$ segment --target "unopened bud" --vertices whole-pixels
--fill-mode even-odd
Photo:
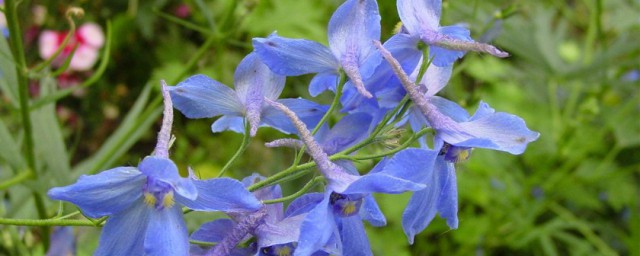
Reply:
[[[69,17],[73,17],[82,18],[84,15],[84,11],[82,8],[78,7],[69,7],[66,12],[66,16]]]

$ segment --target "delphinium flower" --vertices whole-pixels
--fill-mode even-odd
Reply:
[[[373,192],[388,193],[401,193],[407,191],[415,191],[423,189],[424,185],[414,183],[403,178],[411,175],[400,169],[383,169],[385,161],[381,161],[367,174],[363,176],[352,174],[338,165],[330,161],[327,155],[319,144],[315,141],[306,127],[296,116],[293,112],[280,103],[267,101],[272,105],[285,113],[295,125],[301,138],[317,166],[327,181],[327,185],[321,200],[310,209],[302,224],[296,250],[294,255],[308,255],[324,247],[333,236],[338,239],[339,250],[342,255],[372,255],[362,221],[364,219],[377,226],[387,224],[385,219],[372,196]]]
[[[411,244],[415,234],[423,230],[433,218],[438,211],[442,217],[447,218],[447,224],[452,228],[457,228],[458,224],[457,213],[457,190],[454,164],[469,157],[472,148],[485,148],[508,152],[512,154],[520,154],[524,152],[528,143],[534,141],[539,137],[539,133],[529,130],[522,118],[508,113],[497,112],[482,101],[475,114],[471,116],[461,107],[455,103],[440,97],[434,96],[449,80],[450,71],[435,72],[433,76],[425,76],[426,81],[419,85],[414,84],[411,79],[402,69],[400,65],[380,43],[376,41],[376,45],[396,73],[415,106],[410,117],[413,129],[423,126],[429,126],[435,130],[433,146],[439,153],[434,165],[433,175],[424,175],[416,180],[438,185],[414,193],[403,215],[403,226]],[[424,156],[424,152],[416,151],[412,157],[407,157],[407,160]]]
[[[266,38],[254,38],[253,43],[255,50],[266,64],[275,72],[282,75],[293,76],[312,73],[317,73],[309,86],[309,92],[315,96],[328,89],[334,90],[342,69],[355,86],[359,93],[369,98],[373,96],[366,90],[362,80],[362,66],[368,56],[375,50],[371,44],[372,40],[380,40],[380,17],[377,2],[373,0],[347,0],[333,13],[328,26],[328,32],[329,48],[314,41],[302,39],[292,39],[281,37],[274,33]]]
[[[45,256],[72,256],[76,255],[76,249],[77,239],[74,233],[73,227],[67,226],[62,227],[54,227],[53,232],[51,238],[50,246]]]
[[[172,105],[166,85],[163,85],[163,96],[165,100],[164,116],[161,130],[158,135],[158,141],[153,155],[145,157],[137,167],[119,167],[104,171],[98,174],[81,176],[76,183],[65,187],[52,188],[47,194],[53,199],[68,201],[78,206],[85,216],[93,218],[108,217],[102,231],[95,255],[187,255],[189,246],[187,231],[183,218],[182,206],[201,211],[220,211],[233,212],[258,210],[262,204],[238,181],[228,178],[200,180],[190,177],[181,177],[175,164],[169,158],[169,145],[172,121]]]
[[[308,210],[308,205],[314,203],[314,201],[308,200],[296,200],[289,205],[286,213],[284,212],[282,203],[266,204],[263,206],[264,212],[264,217],[254,226],[249,228],[249,236],[242,236],[242,240],[247,240],[251,237],[255,237],[255,241],[244,248],[236,247],[228,251],[233,255],[287,256],[292,255],[295,250],[300,230],[300,226]],[[225,237],[236,230],[245,228],[241,226],[246,224],[245,219],[252,218],[252,213],[248,212],[231,214],[231,219],[222,218],[204,224],[192,234],[191,239],[197,241],[207,242],[224,243]],[[279,185],[274,185],[255,190],[254,194],[260,201],[277,199],[282,197],[282,192]],[[208,250],[200,246],[192,245],[191,250],[191,255],[216,255],[213,250]],[[261,175],[255,174],[241,180],[246,187],[264,179]],[[328,252],[318,251],[312,255],[328,255]]]
[[[91,69],[97,60],[99,55],[99,51],[103,46],[105,41],[104,34],[100,26],[95,23],[86,23],[79,27],[68,43],[64,48],[62,52],[53,62],[54,65],[62,65],[65,59],[69,57],[74,48],[78,47],[74,52],[68,68],[71,71],[85,71]],[[44,59],[50,58],[62,44],[68,32],[64,31],[63,32],[48,30],[43,30],[38,41],[40,57]]]
[[[196,75],[189,78],[174,87],[170,87],[170,92],[176,108],[189,118],[208,118],[223,115],[212,124],[212,132],[220,132],[226,130],[230,130],[240,133],[244,133],[244,118],[249,122],[251,136],[255,135],[259,126],[269,126],[289,134],[296,131],[284,115],[264,103],[264,99],[277,100],[285,85],[285,77],[273,73],[267,66],[263,64],[255,53],[250,53],[240,63],[235,71],[234,80],[235,90],[204,75]],[[310,101],[302,99],[280,99],[279,101],[296,111],[307,124],[314,125],[321,119],[327,108]]]
[[[397,5],[398,13],[404,27],[412,38],[418,39],[430,46],[429,53],[429,60],[436,56],[438,57],[433,60],[433,64],[440,67],[449,66],[457,59],[462,57],[466,51],[473,51],[484,52],[499,57],[507,57],[508,53],[502,51],[491,45],[480,43],[473,40],[470,36],[470,30],[458,25],[440,27],[440,20],[442,5],[442,0],[398,0]]]

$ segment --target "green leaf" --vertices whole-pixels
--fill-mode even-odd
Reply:
[[[19,147],[10,133],[4,122],[0,118],[0,146],[0,159],[6,162],[15,172],[23,170],[25,167],[25,162],[20,152]]]
[[[18,91],[15,64],[11,51],[5,38],[1,38],[0,41],[0,89],[3,93],[9,100],[14,107],[18,108]]]

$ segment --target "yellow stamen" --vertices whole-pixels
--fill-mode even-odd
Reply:
[[[153,194],[146,192],[144,194],[144,202],[149,206],[155,206],[156,200],[155,196]]]
[[[470,150],[461,150],[457,156],[455,162],[457,163],[468,159],[470,155]]]
[[[349,202],[344,206],[343,211],[342,209],[343,214],[348,216],[352,214],[357,210],[356,207],[356,203],[354,202]]]
[[[284,246],[280,248],[278,248],[276,254],[279,256],[291,256],[291,248],[288,246]]]
[[[174,200],[174,196],[173,191],[170,191],[164,195],[162,204],[164,208],[170,208],[175,204]]]

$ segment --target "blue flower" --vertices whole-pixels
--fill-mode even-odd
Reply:
[[[286,133],[292,133],[296,131],[280,112],[264,104],[264,98],[276,100],[282,92],[285,82],[285,77],[273,73],[260,60],[255,54],[251,53],[245,57],[237,67],[234,78],[235,91],[228,87],[204,75],[195,75],[169,89],[176,108],[189,118],[208,118],[223,115],[212,124],[212,132],[220,132],[226,130],[230,130],[240,133],[244,133],[244,118],[250,125],[250,132],[251,136],[255,135],[259,126],[269,126]],[[328,107],[302,99],[283,99],[279,101],[296,111],[304,121],[312,125],[318,122]]]
[[[430,46],[429,57],[431,59],[435,56],[433,64],[440,67],[449,66],[457,59],[462,57],[467,50],[483,52],[491,54],[498,57],[507,57],[508,53],[501,51],[493,46],[476,42],[471,38],[469,30],[459,25],[441,27],[439,23],[442,8],[441,0],[397,0],[398,13],[408,34],[415,38],[420,40]]]
[[[201,211],[221,211],[234,212],[260,209],[261,204],[240,182],[229,178],[214,179],[201,181],[190,177],[184,178],[179,175],[177,167],[168,157],[168,150],[172,117],[172,105],[166,86],[163,86],[163,95],[165,99],[165,109],[163,123],[154,155],[145,157],[138,167],[119,167],[101,172],[95,175],[82,175],[75,184],[63,187],[52,188],[47,194],[53,199],[68,201],[78,206],[84,215],[93,218],[109,216],[103,229],[95,255],[187,255],[189,246],[186,227],[182,215],[182,206]]]
[[[330,88],[334,91],[339,78],[339,70],[342,69],[354,84],[359,93],[369,98],[373,97],[365,88],[362,81],[361,66],[369,55],[376,50],[371,45],[372,40],[380,40],[380,17],[377,2],[373,0],[347,0],[333,14],[328,27],[329,48],[319,43],[308,40],[283,38],[274,33],[267,38],[255,38],[253,42],[255,50],[266,64],[275,72],[282,75],[293,76],[311,73],[318,73],[312,81],[309,87],[309,91],[313,97]]]
[[[54,227],[53,232],[51,236],[51,245],[48,250],[45,256],[71,256],[76,255],[76,249],[77,239],[75,235],[72,227],[68,226],[61,227]]]
[[[393,194],[424,189],[425,185],[417,184],[404,178],[411,176],[404,169],[384,168],[386,161],[382,160],[367,174],[363,176],[353,174],[336,164],[330,161],[323,149],[313,138],[303,123],[296,117],[294,113],[283,105],[272,101],[267,102],[285,113],[298,129],[301,138],[307,147],[310,154],[328,183],[322,196],[316,204],[311,204],[310,209],[302,224],[296,250],[294,255],[308,255],[325,247],[332,238],[340,240],[338,250],[343,255],[372,255],[362,221],[363,219],[368,221],[375,226],[381,226],[387,224],[384,217],[372,196],[374,192]]]

